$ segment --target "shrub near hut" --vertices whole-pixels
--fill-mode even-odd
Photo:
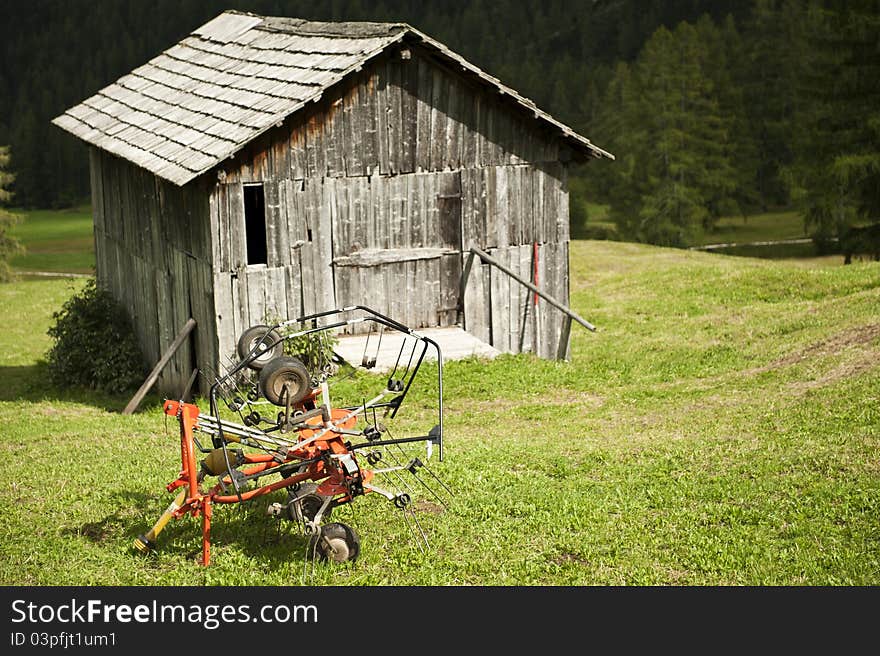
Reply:
[[[51,383],[61,387],[84,387],[110,393],[120,393],[137,387],[143,380],[145,374],[142,355],[128,316],[122,306],[113,299],[109,292],[97,286],[95,280],[91,278],[81,292],[71,297],[53,317],[54,322],[47,333],[55,342],[46,355]]]

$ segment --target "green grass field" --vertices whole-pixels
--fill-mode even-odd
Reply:
[[[94,273],[93,225],[90,206],[84,206],[65,210],[14,211],[22,218],[10,232],[25,246],[25,252],[11,259],[12,268],[26,275],[29,272],[72,273]]]
[[[747,217],[722,217],[716,224],[711,232],[703,235],[699,245],[723,243],[743,243],[804,238],[808,236],[802,218],[798,212],[792,211],[782,211],[759,214]]]
[[[809,265],[843,264],[843,255],[818,255],[814,244],[792,244],[750,245],[754,242],[777,241],[808,238],[803,219],[797,211],[774,211],[746,217],[722,217],[710,232],[703,234],[695,246],[714,244],[737,244],[737,246],[714,251],[722,254],[778,260],[808,261]],[[572,202],[581,202],[588,216],[587,227],[614,236],[616,229],[615,224],[608,219],[609,206],[573,200]]]
[[[599,332],[573,331],[571,363],[546,362],[525,355],[449,363],[445,370],[446,458],[433,468],[457,494],[447,512],[418,511],[433,548],[420,554],[399,514],[384,500],[371,495],[333,513],[361,533],[361,559],[342,566],[319,566],[304,579],[304,540],[296,531],[265,516],[266,500],[215,509],[212,566],[196,565],[201,525],[193,517],[174,521],[160,538],[159,551],[147,558],[132,551],[132,539],[151,525],[171,499],[164,487],[180,470],[176,426],[166,423],[155,397],[132,417],[119,414],[127,399],[51,389],[41,366],[51,314],[83,281],[25,280],[0,286],[0,312],[5,319],[0,377],[0,470],[2,476],[0,585],[176,585],[181,584],[338,585],[878,585],[880,571],[880,264],[818,267],[609,242],[573,241],[571,299],[574,309],[599,327]],[[429,421],[427,393],[417,389],[401,413],[401,424],[422,426]]]

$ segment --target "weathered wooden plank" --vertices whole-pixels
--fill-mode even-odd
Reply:
[[[348,255],[335,257],[333,263],[336,268],[365,267],[369,268],[391,263],[437,259],[445,255],[458,254],[456,249],[437,247],[434,248],[371,249],[365,249],[353,252]]]
[[[336,180],[329,178],[324,180],[322,188],[317,190],[320,199],[318,219],[313,236],[313,240],[315,245],[316,265],[312,272],[315,276],[316,294],[316,303],[321,310],[335,308],[336,306],[333,284],[332,257],[332,230],[333,218],[336,211],[335,194]]]
[[[424,201],[428,200],[423,197],[424,181],[424,175],[405,175],[406,203],[408,221],[406,228],[407,246],[414,249],[435,246],[425,238],[425,219],[423,215]]]
[[[306,143],[306,151],[308,167],[308,177],[320,177],[326,175],[325,158],[325,152],[324,136],[322,132],[322,115],[313,110],[307,119],[305,129],[307,134]]]
[[[415,160],[416,170],[429,170],[431,165],[431,141],[432,137],[431,126],[433,90],[433,74],[430,63],[420,57],[417,62],[418,70],[418,81],[416,107],[416,145]]]
[[[297,316],[298,307],[290,308],[287,301],[286,278],[286,271],[284,267],[275,268],[270,270],[270,283],[272,291],[270,308],[274,310],[275,314],[282,319],[286,319]]]
[[[138,289],[145,299],[145,314],[144,319],[147,332],[147,337],[142,346],[143,353],[151,358],[155,358],[159,352],[158,319],[158,303],[163,303],[167,300],[157,298],[155,285],[153,284],[154,276],[154,267],[148,262],[142,261],[143,265],[138,283]]]
[[[509,167],[498,166],[494,168],[496,177],[495,198],[493,224],[492,224],[495,231],[494,240],[498,247],[501,248],[510,245],[510,235],[509,200],[508,196],[509,192]]]
[[[171,299],[174,322],[170,328],[175,335],[178,327],[185,324],[191,316],[190,309],[189,294],[190,282],[188,273],[187,256],[181,251],[177,249],[171,249],[173,265],[171,271],[172,275],[173,295]],[[191,340],[187,340],[178,349],[172,360],[170,368],[166,368],[166,372],[170,369],[172,376],[170,380],[163,382],[163,389],[181,391],[192,371],[193,354]]]
[[[242,324],[254,325],[266,322],[265,288],[266,284],[266,268],[263,266],[252,266],[247,268],[239,277],[244,279],[247,290],[247,304],[243,309],[243,315],[247,317]]]
[[[417,169],[418,106],[419,67],[417,61],[410,59],[402,61],[401,92],[401,111],[400,115],[401,127],[401,144],[400,169],[401,173],[414,173]]]
[[[439,317],[438,326],[450,326],[455,324],[457,317],[457,309],[459,305],[459,283],[462,271],[462,265],[461,254],[457,252],[441,256],[438,269],[440,288],[438,313]]]
[[[492,267],[489,273],[490,303],[491,329],[491,345],[500,351],[509,352],[509,332],[507,317],[504,309],[508,296],[507,277],[499,269]],[[500,248],[488,251],[490,255],[498,256]]]
[[[105,230],[104,211],[105,213],[105,202],[103,194],[103,183],[104,175],[102,169],[102,155],[100,150],[94,147],[89,147],[89,153],[91,196],[92,210],[94,226],[95,230]]]
[[[305,315],[302,294],[302,282],[298,260],[294,265],[284,267],[284,288],[286,299],[288,317],[292,318],[300,317]]]
[[[290,250],[287,257],[288,262],[295,263],[298,257],[294,254],[300,241],[304,242],[309,239],[308,230],[306,196],[304,189],[304,180],[283,180],[283,185],[286,189],[286,197],[287,201],[285,205],[289,246]]]
[[[267,264],[271,267],[284,266],[289,260],[289,234],[287,230],[287,220],[282,208],[282,191],[278,182],[270,179],[263,183],[266,230],[267,250]]]
[[[234,334],[234,339],[237,340],[241,333],[252,325],[248,309],[249,305],[249,293],[247,275],[244,269],[232,273],[231,281]]]
[[[456,249],[460,247],[462,236],[462,196],[461,177],[458,172],[449,172],[438,175],[439,186],[437,196],[439,228],[439,242],[446,248]]]
[[[349,187],[348,180],[344,179],[336,181],[334,185],[334,196],[331,200],[336,211],[332,215],[333,219],[332,230],[333,236],[332,249],[334,258],[348,255],[351,250],[352,241],[353,222],[349,215],[350,206],[349,199]]]
[[[557,226],[556,239],[557,243],[565,243],[569,241],[570,235],[569,196],[567,177],[567,168],[560,166],[560,182],[558,191],[557,214]]]
[[[459,120],[460,112],[460,95],[458,83],[453,79],[447,77],[447,96],[445,105],[446,125],[444,166],[453,169],[459,168],[461,164],[461,150],[462,126]]]
[[[509,340],[510,350],[515,353],[520,352],[520,337],[522,318],[522,304],[523,297],[522,293],[523,287],[513,279],[508,279],[508,300],[507,304],[508,312]],[[503,250],[507,265],[515,274],[523,277],[520,265],[519,246],[511,246]]]
[[[386,192],[387,234],[386,242],[389,248],[398,248],[407,246],[407,235],[400,229],[405,220],[401,200],[401,188],[406,182],[398,176],[387,178],[387,181],[384,187]]]
[[[497,212],[498,199],[497,182],[497,171],[496,167],[487,167],[483,169],[483,198],[484,202],[483,206],[484,226],[483,239],[486,249],[494,248],[501,245],[498,239]]]
[[[520,300],[520,322],[518,352],[534,352],[535,348],[534,339],[535,310],[534,305],[535,294],[520,284],[519,288]],[[518,250],[520,275],[525,279],[534,282],[533,259],[533,245],[522,245]]]
[[[431,144],[430,153],[430,171],[440,171],[445,167],[447,146],[446,131],[447,117],[444,110],[448,96],[449,81],[441,70],[435,68],[432,72]]]
[[[389,152],[389,126],[388,111],[389,81],[387,64],[379,63],[375,68],[377,76],[376,99],[376,115],[378,169],[381,175],[388,175],[390,171]]]
[[[334,95],[332,99],[323,105],[324,110],[319,123],[320,136],[325,165],[321,168],[319,176],[336,177],[342,175],[341,166],[343,145],[341,141],[341,131],[338,127],[339,123],[339,115],[343,112],[342,98]]]
[[[363,131],[360,136],[363,144],[364,175],[371,175],[378,170],[377,117],[377,75],[372,71],[366,76],[360,92],[361,104],[361,122]]]
[[[386,137],[388,142],[389,174],[397,174],[403,171],[403,127],[401,122],[402,102],[402,64],[397,60],[391,57],[386,64],[387,68],[388,82],[386,89],[386,115],[388,122]]]
[[[363,115],[360,110],[361,106],[360,96],[362,85],[359,79],[355,79],[349,85],[343,97],[343,109],[342,116],[344,129],[343,134],[343,149],[344,171],[346,176],[363,176],[365,172],[363,161],[364,142],[363,135]]]
[[[208,264],[193,258],[187,258],[189,289],[189,304],[192,318],[197,322],[200,329],[196,330],[193,337],[196,365],[201,371],[206,371],[205,367],[216,361],[216,324],[214,320],[213,297],[209,286],[212,280],[212,275]]]
[[[470,304],[472,316],[474,320],[469,322],[468,326],[474,325],[472,333],[486,343],[491,343],[492,333],[490,266],[481,262],[475,266],[475,271],[470,274],[479,273],[474,278],[474,285],[472,301],[469,305],[467,298],[465,305],[467,309]]]
[[[229,250],[229,270],[236,270],[246,266],[247,261],[243,187],[240,183],[227,185],[227,234],[226,238]]]
[[[307,143],[308,136],[307,121],[300,119],[293,124],[291,129],[288,143],[290,162],[289,177],[294,179],[303,178],[309,175],[309,161]]]

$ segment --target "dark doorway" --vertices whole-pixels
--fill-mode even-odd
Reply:
[[[264,189],[262,184],[249,184],[244,186],[245,231],[246,235],[247,264],[267,264],[267,237]]]

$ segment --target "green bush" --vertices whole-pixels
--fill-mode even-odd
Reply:
[[[102,289],[91,278],[82,291],[69,299],[59,312],[53,313],[54,324],[49,328],[48,334],[55,342],[47,354],[49,376],[52,383],[60,387],[85,387],[109,393],[120,393],[137,387],[145,377],[144,361],[127,313],[106,290]]]

